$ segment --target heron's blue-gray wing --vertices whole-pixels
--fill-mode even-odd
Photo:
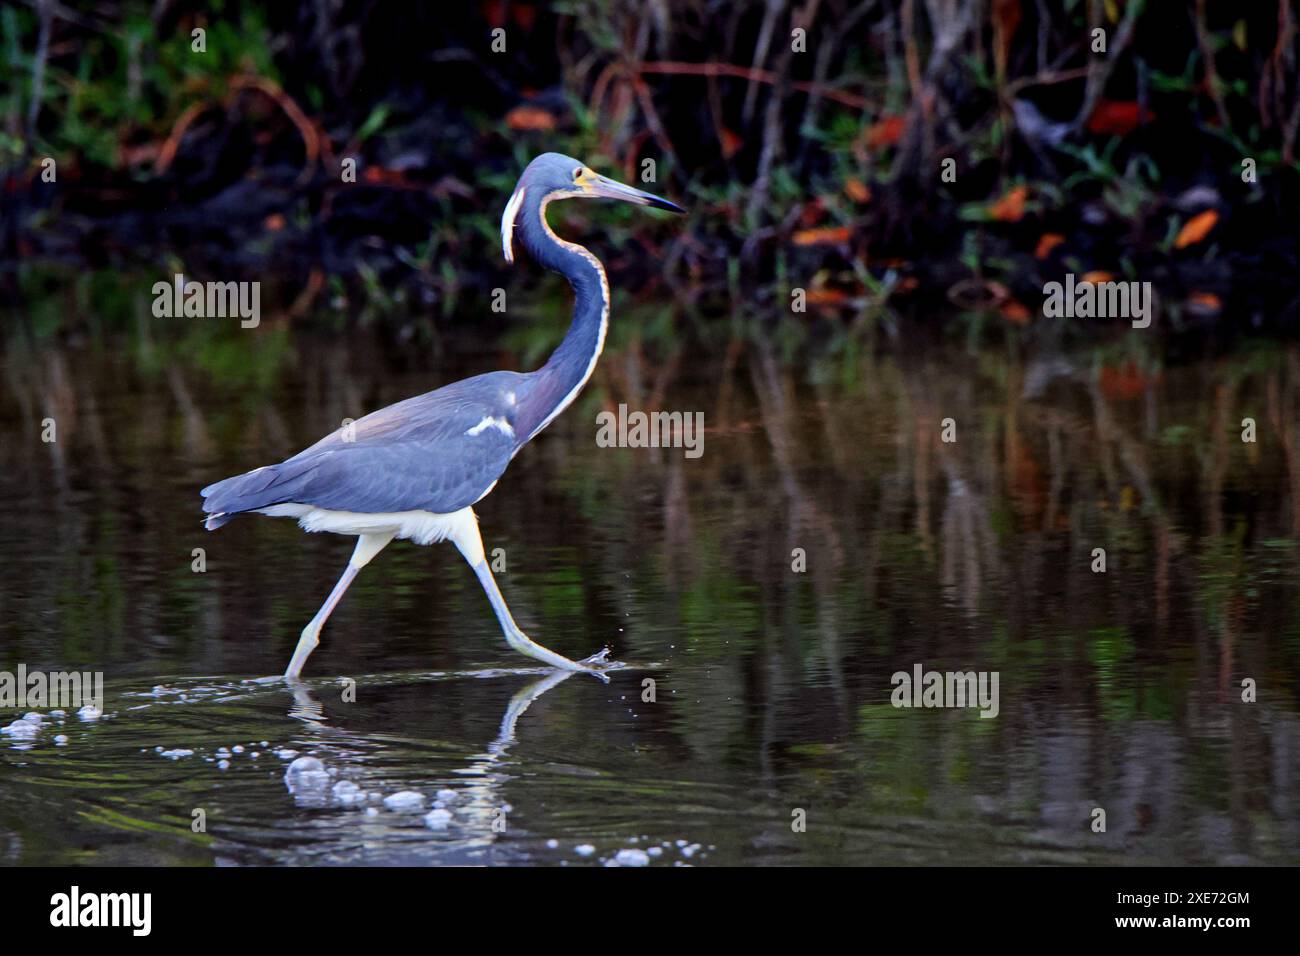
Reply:
[[[520,444],[514,431],[512,391],[520,377],[512,373],[493,373],[460,382],[382,409],[341,428],[287,461],[219,482],[203,490],[205,512],[231,514],[292,502],[335,510],[372,513],[422,510],[445,514],[475,503],[499,479]]]
[[[357,444],[341,443],[315,454],[305,483],[292,500],[322,508],[367,513],[421,510],[448,514],[473,504],[490,489],[508,466],[515,447],[511,437],[493,427],[470,433],[485,416],[479,415],[455,433],[436,434],[381,444]]]

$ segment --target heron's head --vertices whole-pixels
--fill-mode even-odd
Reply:
[[[506,206],[501,225],[504,255],[507,261],[513,261],[513,232],[519,217],[525,209],[534,209],[541,215],[547,202],[575,198],[608,198],[685,214],[685,210],[669,201],[598,174],[579,161],[563,154],[550,152],[538,156],[527,166]]]

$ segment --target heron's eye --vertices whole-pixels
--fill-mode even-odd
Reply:
[[[576,167],[573,172],[573,177],[575,181],[579,180],[583,173],[583,167]]]

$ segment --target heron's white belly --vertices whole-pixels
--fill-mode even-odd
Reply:
[[[300,526],[308,532],[329,532],[351,535],[393,533],[398,539],[408,539],[417,544],[424,545],[449,539],[454,541],[471,540],[476,537],[476,516],[469,506],[453,513],[441,514],[419,510],[388,513],[362,513],[325,509],[298,503],[285,503],[258,510],[262,514],[277,517],[292,517],[297,519]]]

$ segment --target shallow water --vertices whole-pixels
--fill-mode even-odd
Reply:
[[[625,864],[850,863],[1300,863],[1300,720],[1297,697],[1300,495],[1300,351],[1259,345],[1228,356],[1162,360],[1143,339],[1068,351],[1028,343],[908,345],[842,336],[793,348],[755,329],[696,358],[647,345],[622,328],[582,398],[522,454],[478,510],[487,548],[504,548],[503,595],[533,638],[575,658],[607,646],[626,665],[604,682],[537,669],[505,647],[482,592],[453,548],[395,543],[365,569],[331,620],[296,692],[271,681],[346,562],[350,542],[258,516],[204,533],[196,490],[207,482],[287,456],[353,416],[470,373],[536,364],[537,348],[509,338],[474,343],[471,330],[439,347],[380,345],[381,334],[309,335],[269,323],[256,333],[179,335],[156,328],[88,342],[7,343],[0,408],[0,668],[103,670],[106,696],[101,718],[49,717],[35,734],[0,736],[0,859],[7,863],[518,863],[598,865],[623,854]],[[597,447],[595,413],[618,405],[705,412],[705,453]],[[923,669],[999,672],[999,711],[893,708],[892,673]],[[406,790],[422,794],[419,809],[390,809],[381,799]],[[319,758],[325,773],[287,773],[299,757]],[[446,825],[424,822],[443,790]],[[58,421],[57,442],[40,441],[44,416]],[[1257,420],[1258,441],[1240,440],[1245,416]],[[1106,833],[1089,828],[1096,807],[1107,810]],[[1258,701],[1241,702],[1245,678],[1258,683]],[[1094,548],[1106,549],[1107,572],[1093,572]],[[193,548],[205,548],[206,572],[193,571]],[[34,708],[0,711],[0,726]]]

